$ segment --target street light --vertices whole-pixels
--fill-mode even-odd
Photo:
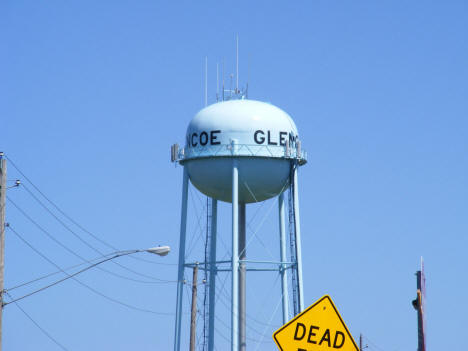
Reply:
[[[158,246],[146,249],[141,249],[122,251],[118,251],[111,253],[105,256],[111,256],[105,258],[86,267],[72,274],[67,273],[61,269],[61,272],[67,275],[67,276],[61,279],[43,287],[20,297],[7,302],[3,302],[1,306],[1,310],[5,306],[9,304],[14,303],[25,298],[40,292],[60,283],[64,281],[74,277],[94,267],[106,262],[114,259],[120,257],[136,253],[145,252],[162,256],[166,256],[170,251],[170,246]],[[8,289],[3,291],[8,294]]]
[[[157,246],[159,247],[155,247],[147,249],[144,251],[155,254],[162,256],[166,256],[170,251],[170,247],[168,246]]]

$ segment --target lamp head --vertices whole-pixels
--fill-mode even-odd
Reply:
[[[147,252],[161,256],[166,256],[170,251],[170,247],[168,246],[158,246],[156,247],[151,248],[144,250]]]

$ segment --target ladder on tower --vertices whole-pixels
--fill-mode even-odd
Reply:
[[[209,257],[210,257],[211,240],[212,206],[212,200],[210,197],[206,197],[206,231],[204,253],[204,276],[203,280],[204,284],[203,312],[203,332],[202,343],[200,349],[206,351],[208,347],[208,337],[209,339],[208,331],[209,309],[209,288],[210,282],[208,278],[208,273],[210,269]]]
[[[293,264],[291,268],[291,272],[293,303],[294,317],[300,312],[299,307],[298,276],[297,267],[296,244],[296,228],[294,206],[294,193],[293,170],[294,164],[291,165],[290,179],[290,183],[288,195],[288,211],[289,231],[290,253],[290,259]]]

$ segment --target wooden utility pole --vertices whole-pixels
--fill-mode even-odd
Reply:
[[[425,342],[425,320],[424,316],[425,308],[425,278],[423,258],[421,256],[421,270],[416,271],[417,283],[417,295],[416,299],[411,302],[416,311],[417,309],[418,325],[418,351],[426,351]]]
[[[4,248],[5,220],[5,207],[6,191],[7,165],[6,160],[3,156],[3,152],[0,152],[0,351],[2,350],[2,318],[3,310],[4,276]]]
[[[197,286],[198,268],[198,264],[197,262],[193,269],[192,292],[192,300],[191,313],[190,336],[190,351],[195,351],[196,337],[196,323],[197,301]]]

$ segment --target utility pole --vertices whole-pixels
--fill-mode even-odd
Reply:
[[[4,276],[4,250],[5,218],[5,207],[6,191],[7,165],[6,160],[3,156],[3,152],[0,152],[0,351],[2,350],[2,318],[3,310]]]
[[[190,351],[195,351],[196,335],[196,322],[197,300],[197,288],[198,266],[198,261],[193,268],[192,294],[191,318],[190,331]]]
[[[369,347],[366,343],[366,345],[363,345],[363,337],[362,333],[360,333],[359,342],[359,350],[362,351],[365,349]]]
[[[418,340],[418,351],[426,351],[425,340],[425,315],[424,317],[425,309],[425,278],[423,258],[421,256],[421,269],[416,272],[417,282],[417,295],[416,299],[412,301],[412,305],[417,312]]]

